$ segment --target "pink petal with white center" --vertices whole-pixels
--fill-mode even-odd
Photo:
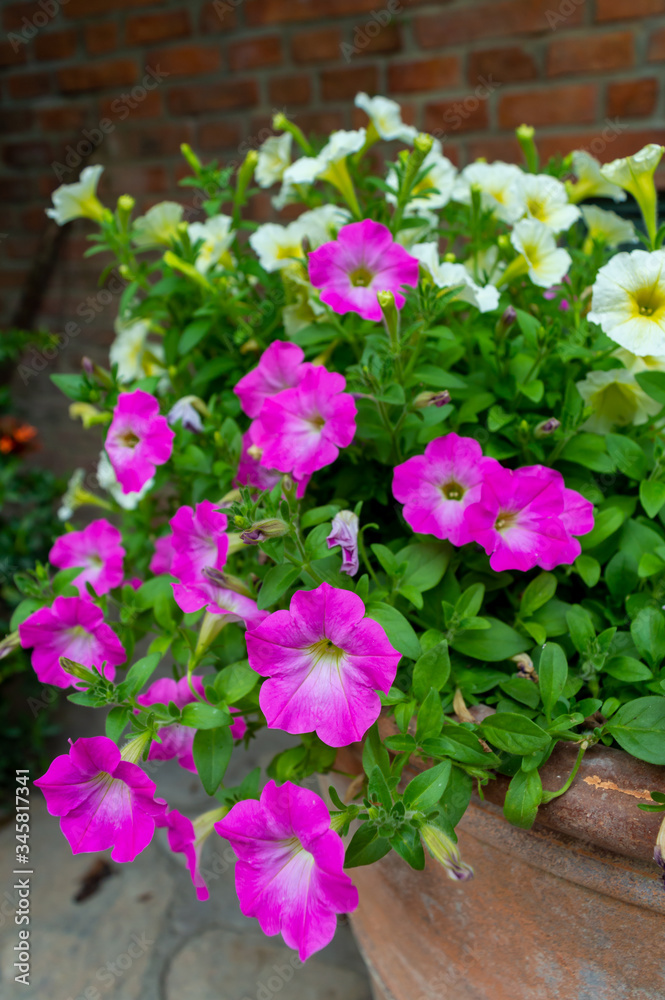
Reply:
[[[195,509],[188,506],[181,506],[170,522],[173,531],[172,538],[174,556],[170,571],[175,576],[183,583],[197,583],[201,578],[202,570],[206,567],[221,570],[226,562],[229,542],[226,533],[228,523],[227,516],[216,509],[215,505],[209,501],[205,500],[196,505]]]
[[[239,380],[234,389],[244,411],[251,418],[258,417],[265,400],[284,390],[298,385],[311,365],[304,362],[304,353],[300,347],[292,343],[275,341],[264,352],[257,367]]]
[[[125,551],[122,545],[122,533],[105,519],[100,519],[93,522],[83,530],[71,532],[57,539],[48,555],[51,564],[61,569],[82,567],[82,571],[72,582],[82,596],[88,595],[86,584],[90,583],[97,595],[102,595],[122,583],[123,577],[123,562]]]
[[[124,493],[139,491],[153,477],[157,466],[166,463],[171,455],[175,434],[168,424],[167,418],[159,414],[159,402],[155,397],[138,389],[130,393],[120,393],[106,437],[105,448],[118,481]]]

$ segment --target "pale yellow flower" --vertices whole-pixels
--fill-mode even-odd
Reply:
[[[618,368],[608,371],[591,371],[584,380],[575,384],[586,405],[592,408],[592,413],[583,425],[582,429],[599,434],[607,434],[615,427],[644,424],[661,409],[661,405],[647,395],[637,382],[632,372],[622,368]]]
[[[102,219],[104,208],[97,196],[96,191],[100,176],[104,168],[100,165],[93,165],[83,169],[77,182],[59,187],[52,193],[53,208],[46,209],[46,214],[60,225],[78,218],[89,218],[98,222]]]
[[[592,308],[588,315],[588,319],[599,324],[607,336],[621,346],[639,356],[665,354],[665,250],[651,252],[640,250],[618,253],[599,270],[592,291]]]

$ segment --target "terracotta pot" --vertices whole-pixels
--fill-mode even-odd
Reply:
[[[350,872],[360,891],[360,907],[350,919],[371,975],[376,1000],[609,1000],[662,1000],[665,995],[665,888],[651,856],[662,816],[637,810],[638,801],[650,801],[649,790],[665,791],[665,770],[638,761],[619,750],[598,746],[587,752],[573,787],[564,795],[541,808],[532,831],[518,830],[503,819],[501,805],[509,779],[500,777],[486,788],[487,802],[474,798],[458,828],[461,857],[475,868],[475,879],[462,884],[451,881],[440,866],[429,858],[424,872],[414,872],[393,852],[379,863]],[[576,749],[561,743],[541,772],[544,788],[559,789],[572,769]],[[360,746],[342,750],[337,765],[349,774],[362,772]],[[334,777],[342,795],[350,779]]]

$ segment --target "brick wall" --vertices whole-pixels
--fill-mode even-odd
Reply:
[[[2,79],[0,194],[3,200],[0,247],[1,322],[10,320],[35,255],[43,248],[45,215],[50,193],[59,183],[76,180],[85,155],[107,167],[100,190],[109,203],[126,190],[137,197],[140,209],[167,197],[188,198],[175,184],[183,172],[178,144],[186,140],[205,157],[235,162],[267,135],[273,110],[283,110],[304,129],[320,131],[360,124],[365,118],[351,106],[357,90],[392,95],[404,105],[406,119],[444,138],[445,151],[459,166],[476,156],[515,158],[519,155],[511,130],[524,121],[536,126],[543,156],[584,145],[604,160],[627,154],[648,141],[665,142],[665,0],[229,0],[33,0],[4,4],[0,48]],[[120,282],[107,293],[96,291],[98,259],[82,262],[86,224],[75,223],[62,247],[39,314],[39,322],[59,331],[75,317],[81,330],[40,372],[18,382],[25,406],[45,434],[47,447],[59,441],[63,403],[48,387],[47,372],[72,369],[84,352],[106,359]],[[266,198],[256,205],[257,214],[265,215]]]

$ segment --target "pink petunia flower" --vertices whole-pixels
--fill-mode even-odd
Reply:
[[[258,417],[265,400],[286,389],[297,386],[312,365],[304,361],[304,353],[300,347],[293,343],[274,341],[262,354],[258,366],[240,379],[234,390],[240,401],[243,411],[251,418]]]
[[[183,612],[189,613],[200,610],[205,607],[211,614],[227,616],[229,623],[240,623],[251,629],[265,619],[267,612],[259,610],[255,600],[226,588],[203,575],[202,579],[193,584],[173,584],[174,599]]]
[[[355,575],[359,569],[358,546],[358,516],[349,510],[342,510],[333,517],[331,531],[327,538],[327,542],[329,549],[340,545],[342,552],[342,564],[341,571],[351,576]]]
[[[221,807],[203,814],[192,821],[175,809],[168,812],[165,816],[163,824],[167,827],[169,848],[174,852],[184,854],[198,900],[205,900],[209,898],[209,893],[201,866],[201,854],[206,840],[213,831],[215,822],[226,814],[228,807]]]
[[[490,566],[494,571],[518,570],[525,571],[537,566],[547,569],[574,561],[581,549],[574,535],[585,534],[593,525],[590,503],[574,491],[565,489],[562,477],[553,470],[542,466],[531,466],[512,471],[501,467],[483,482],[480,501],[467,508],[466,519],[472,537],[481,544],[490,558]]]
[[[63,569],[82,567],[81,573],[75,577],[72,583],[83,597],[87,595],[86,583],[90,583],[97,595],[105,594],[123,581],[123,561],[125,554],[120,531],[103,518],[93,522],[81,531],[73,531],[57,539],[49,554],[49,560],[53,566]]]
[[[237,473],[234,482],[234,486],[246,486],[258,490],[270,490],[281,480],[283,473],[276,470],[265,468],[261,463],[260,459],[254,455],[250,449],[255,448],[251,428],[242,437],[242,448]],[[297,486],[296,495],[298,499],[303,497],[311,477],[307,475],[298,480],[294,480]]]
[[[72,686],[73,678],[60,667],[59,658],[64,657],[100,671],[105,662],[104,676],[111,681],[115,676],[115,667],[126,661],[126,653],[113,629],[103,621],[103,611],[90,601],[79,597],[58,596],[52,606],[38,609],[19,625],[19,636],[23,648],[33,647],[32,664],[39,680],[62,688]]]
[[[310,282],[321,290],[319,298],[338,314],[344,314],[350,311],[356,312],[365,320],[379,321],[383,318],[376,294],[381,291],[393,291],[397,308],[401,309],[406,301],[400,290],[405,286],[417,287],[419,275],[419,263],[402,246],[394,241],[387,227],[370,219],[343,226],[339,231],[336,240],[325,244],[310,253],[308,261]]]
[[[265,401],[260,416],[252,425],[253,442],[263,450],[260,462],[265,467],[291,473],[299,480],[335,461],[341,448],[350,445],[355,433],[356,404],[350,394],[344,392],[346,381],[341,374],[329,372],[320,365],[309,370],[299,385]]]
[[[156,539],[154,545],[154,553],[149,564],[150,571],[156,575],[165,574],[170,573],[175,555],[172,535],[166,535]]]
[[[481,447],[475,439],[460,437],[453,432],[427,443],[424,455],[412,457],[394,469],[393,494],[398,501],[404,504],[403,513],[406,520],[415,532],[433,535],[441,539],[448,539],[456,547],[473,540],[465,515],[469,505],[480,501],[483,481],[501,467],[496,460],[483,456]]]
[[[137,388],[132,392],[119,394],[105,442],[105,448],[118,481],[124,493],[139,491],[153,476],[157,466],[166,463],[171,455],[175,434],[168,424],[167,418],[159,414],[159,402],[155,397]]]
[[[153,741],[148,754],[148,760],[166,760],[177,759],[180,766],[196,774],[196,768],[193,755],[193,743],[196,730],[191,727],[176,723],[172,725],[160,727],[158,731],[161,742]],[[166,705],[172,702],[180,709],[197,700],[189,685],[186,675],[178,681],[168,678],[158,679],[141,695],[137,698],[138,703],[144,706],[160,703]],[[230,727],[230,731],[234,739],[241,739],[247,728],[246,721],[238,715]],[[200,697],[204,698],[204,680],[199,676],[194,675],[192,679],[193,686]]]
[[[212,502],[205,500],[193,507],[181,506],[170,522],[173,531],[172,540],[174,556],[170,572],[183,583],[194,583],[200,581],[203,568],[208,567],[221,570],[226,562],[229,544],[226,532],[228,524],[227,516],[219,511]]]
[[[324,582],[315,590],[297,592],[291,599],[290,609],[275,611],[259,626],[246,633],[249,664],[259,674],[269,678],[260,689],[260,705],[270,726],[295,735],[315,731],[323,742],[332,747],[346,746],[359,740],[378,717],[381,703],[376,689],[387,692],[395,678],[400,653],[392,647],[381,625],[364,616],[365,608],[361,599],[352,592],[334,588]]]
[[[225,818],[215,824],[216,831],[229,841],[238,858],[235,871],[236,887],[241,911],[244,915],[257,918],[264,933],[270,937],[280,933],[288,946],[297,949],[302,962],[329,943],[335,934],[336,914],[354,911],[358,904],[358,892],[343,869],[344,849],[340,836],[330,828],[330,815],[321,797],[312,791],[297,786],[288,781],[279,787],[271,780],[263,789],[260,800],[245,800],[235,804]]]
[[[115,743],[105,736],[76,739],[68,754],[59,756],[52,762],[45,775],[34,782],[43,792],[49,814],[61,818],[60,826],[74,853],[103,851],[112,848],[111,858],[117,862],[130,862],[151,842],[156,823],[164,813],[165,803],[154,798],[155,785],[137,764],[124,759]]]

